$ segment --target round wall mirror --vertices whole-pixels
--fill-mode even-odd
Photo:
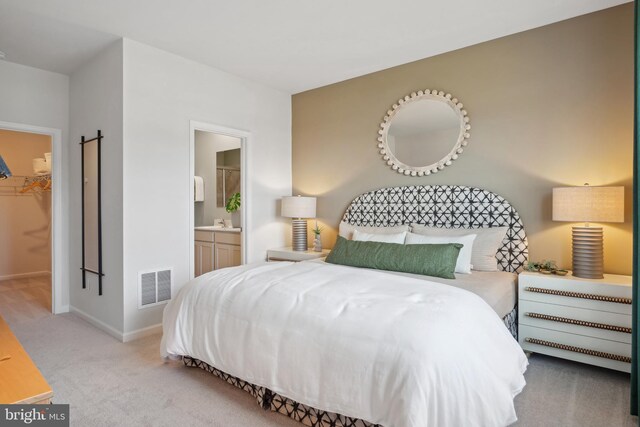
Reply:
[[[389,110],[380,126],[378,146],[385,162],[394,170],[405,175],[414,176],[430,175],[452,164],[463,151],[468,142],[470,126],[467,114],[460,102],[450,94],[435,90],[426,90],[413,93],[401,99]]]

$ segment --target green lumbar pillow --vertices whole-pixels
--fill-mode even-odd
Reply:
[[[339,236],[335,245],[327,257],[326,262],[357,267],[404,272],[451,279],[455,279],[454,273],[459,252],[463,245],[458,243],[436,244],[424,244],[408,245],[392,243],[386,243],[367,241],[352,241]]]

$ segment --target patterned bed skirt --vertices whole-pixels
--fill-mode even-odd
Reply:
[[[263,409],[279,413],[300,422],[308,427],[383,427],[378,424],[373,424],[366,421],[318,409],[302,404],[280,395],[265,387],[258,386],[228,374],[200,360],[187,356],[183,356],[183,361],[186,366],[200,368],[220,378],[230,384],[251,394]],[[503,318],[504,323],[517,341],[517,306]]]
[[[202,361],[187,356],[183,356],[183,360],[184,364],[189,367],[198,367],[222,379],[228,383],[249,393],[255,398],[257,402],[263,409],[273,411],[282,414],[311,427],[382,427],[382,426],[358,419],[345,416],[338,414],[317,409],[297,402],[273,392],[267,388],[254,385],[239,378],[230,375]]]
[[[518,341],[518,317],[517,304],[511,312],[506,315],[503,319],[504,324],[511,333],[515,340]]]

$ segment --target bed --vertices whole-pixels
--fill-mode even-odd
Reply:
[[[279,412],[310,426],[373,426],[399,427],[463,425],[500,426],[516,421],[513,399],[523,388],[527,361],[516,340],[515,274],[522,268],[527,256],[526,236],[518,214],[504,198],[485,190],[455,186],[411,186],[380,189],[355,198],[342,219],[352,225],[381,227],[415,223],[444,228],[509,227],[496,256],[501,272],[483,274],[476,272],[450,281],[315,262],[291,263],[260,263],[216,271],[190,281],[166,307],[163,322],[162,356],[181,357],[186,365],[202,368],[252,394],[263,408]]]

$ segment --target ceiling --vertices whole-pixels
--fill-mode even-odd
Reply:
[[[67,74],[113,41],[125,37],[153,46],[289,93],[296,93],[573,17],[625,3],[630,0],[562,0],[540,1],[512,0],[322,0],[179,0],[0,0],[0,50],[5,52],[9,61]]]

